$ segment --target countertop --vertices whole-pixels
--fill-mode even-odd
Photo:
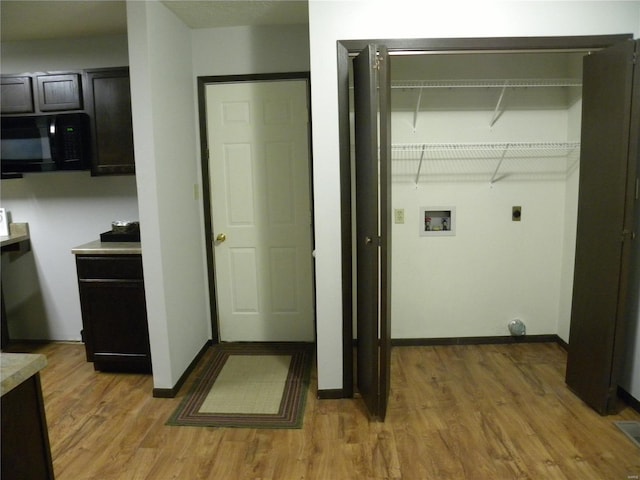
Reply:
[[[97,240],[72,248],[71,253],[78,255],[134,255],[142,253],[140,242],[104,242]]]
[[[46,356],[39,354],[5,353],[0,353],[0,395],[4,395],[44,368],[47,364]]]
[[[25,241],[25,240],[29,240],[29,234],[28,223],[10,223],[9,228],[10,234],[7,236],[0,236],[0,245],[2,248]]]

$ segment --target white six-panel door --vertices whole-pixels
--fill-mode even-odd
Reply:
[[[305,80],[284,80],[211,84],[206,86],[207,127],[211,197],[212,235],[218,316],[221,341],[314,341],[311,216],[307,99],[307,86]]]

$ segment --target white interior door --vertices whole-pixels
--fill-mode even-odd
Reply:
[[[206,88],[206,95],[212,227],[216,290],[220,341],[314,341],[311,220],[307,96],[307,85],[305,80],[283,80],[210,84]]]

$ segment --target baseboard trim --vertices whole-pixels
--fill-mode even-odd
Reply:
[[[640,401],[634,397],[622,387],[618,386],[617,391],[618,397],[624,401],[625,403],[638,412],[640,412]]]
[[[153,388],[153,398],[175,398],[180,389],[188,377],[195,368],[198,363],[207,350],[212,344],[212,340],[208,340],[198,353],[196,355],[190,364],[181,376],[177,383],[171,388]]]
[[[329,399],[340,399],[345,398],[343,389],[323,389],[317,391],[317,398],[322,400]]]
[[[563,340],[563,339],[556,335],[556,343],[566,351],[568,352],[569,344]]]
[[[506,336],[459,337],[437,338],[413,338],[391,339],[392,346],[435,346],[458,345],[506,344],[527,343],[557,343],[565,349],[566,344],[557,334],[546,334],[544,335]]]

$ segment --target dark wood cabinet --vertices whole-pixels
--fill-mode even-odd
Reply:
[[[87,110],[92,120],[93,140],[93,158],[92,171],[93,175],[116,174],[131,174],[135,172],[129,70],[124,68],[117,68],[89,70],[85,71],[86,89],[86,104]]]
[[[131,99],[129,73],[128,67],[91,69],[74,72],[45,72],[1,75],[1,115],[20,116],[61,112],[71,112],[84,111],[89,115],[91,124],[91,171],[93,175],[134,174],[135,170]]]
[[[53,479],[54,475],[39,373],[36,373],[1,397],[0,402],[2,443],[0,441],[1,451],[1,476],[2,480],[47,479]]]
[[[1,80],[0,99],[1,105],[0,112],[3,114],[9,114],[34,113],[34,105],[32,87],[32,80],[30,76],[2,76]]]
[[[43,73],[27,73],[19,75],[2,75],[2,115],[8,115],[76,111],[84,109],[84,104],[82,96],[82,72],[45,72]]]
[[[83,109],[82,82],[81,72],[57,73],[36,73],[16,75],[2,75],[1,80],[1,114],[6,115],[12,115],[77,111]]]
[[[41,112],[53,112],[75,110],[83,109],[81,78],[80,73],[68,73],[66,74],[39,74],[36,76],[38,107]]]
[[[112,371],[128,371],[151,372],[151,361],[141,255],[76,255],[76,263],[78,276],[83,327],[83,337],[85,344],[87,360],[93,362],[95,370]]]

